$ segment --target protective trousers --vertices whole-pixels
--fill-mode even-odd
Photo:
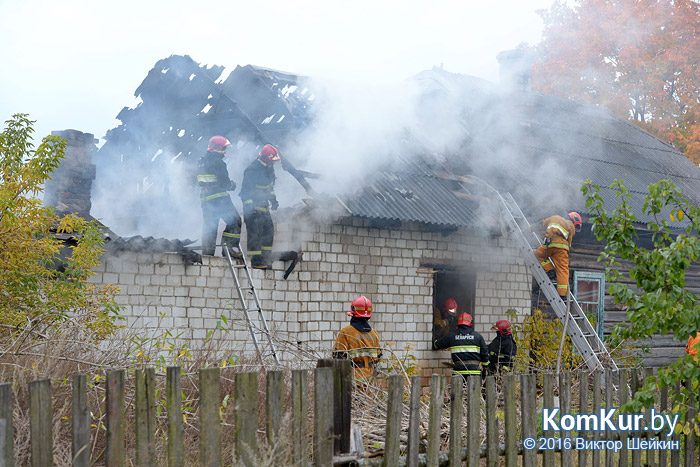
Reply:
[[[541,245],[533,252],[546,273],[556,267],[556,273],[557,283],[556,287],[558,292],[561,297],[565,297],[568,293],[569,273],[569,253],[567,249],[563,248],[559,248],[552,245],[547,246]],[[546,254],[550,258],[545,258]]]
[[[215,251],[217,233],[220,219],[224,221],[226,225],[222,237],[222,243],[233,248],[239,248],[241,233],[242,222],[239,214],[232,202],[229,195],[227,195],[202,202],[203,221],[202,238],[202,255],[213,255]]]
[[[245,214],[245,220],[247,232],[247,254],[254,265],[259,264],[269,264],[274,238],[274,224],[270,215],[269,208],[264,210],[257,208],[249,213]]]

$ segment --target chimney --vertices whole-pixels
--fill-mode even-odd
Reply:
[[[96,166],[91,163],[92,155],[95,151],[97,141],[92,134],[82,132],[75,130],[66,130],[64,131],[53,131],[52,135],[63,137],[68,140],[65,157],[58,168],[51,175],[52,180],[46,180],[44,191],[44,204],[48,206],[54,206],[58,212],[63,214],[76,213],[82,217],[89,218],[91,207],[91,194],[92,182],[96,175]]]
[[[497,56],[500,68],[500,82],[503,88],[509,91],[531,91],[531,68],[534,61],[534,56],[532,52],[522,49],[513,49],[500,52]]]

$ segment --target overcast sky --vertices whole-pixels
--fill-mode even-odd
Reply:
[[[440,64],[448,71],[498,81],[497,53],[525,43],[536,44],[541,38],[542,22],[536,11],[550,7],[554,0],[371,0],[232,0],[228,1],[132,0],[0,0],[0,118],[3,122],[16,112],[28,113],[36,121],[37,136],[44,136],[55,130],[76,129],[102,138],[108,129],[118,126],[117,114],[125,106],[135,105],[133,93],[157,61],[174,54],[189,55],[201,64],[231,66],[251,64],[316,77],[344,76],[347,80],[395,82]]]

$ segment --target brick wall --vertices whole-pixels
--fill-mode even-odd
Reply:
[[[368,296],[375,306],[371,321],[383,341],[401,358],[410,344],[425,376],[436,370],[449,372],[440,360],[449,360],[449,351],[431,351],[433,299],[433,280],[430,274],[420,272],[427,265],[466,266],[476,273],[475,326],[488,342],[495,336],[489,327],[511,307],[520,315],[529,314],[531,280],[526,267],[508,240],[463,229],[447,235],[424,231],[419,225],[407,225],[398,229],[372,228],[366,220],[350,217],[334,223],[299,222],[299,217],[293,222],[278,222],[275,250],[304,249],[304,259],[285,281],[282,276],[287,263],[276,262],[272,271],[253,270],[252,274],[281,360],[302,365],[328,356],[337,332],[350,321],[345,313],[352,299],[361,294]],[[255,354],[227,262],[221,257],[204,257],[202,265],[185,266],[178,254],[126,253],[107,255],[93,280],[98,283],[117,284],[121,289],[118,299],[129,332],[159,336],[166,327],[196,348],[207,336],[233,350],[251,357]],[[215,329],[222,314],[227,316],[231,329],[227,332]]]

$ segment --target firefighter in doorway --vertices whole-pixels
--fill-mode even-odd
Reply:
[[[372,304],[370,300],[362,295],[352,301],[351,308],[347,315],[351,317],[350,324],[341,329],[334,344],[332,356],[337,359],[350,359],[352,363],[354,376],[358,381],[371,377],[375,366],[381,357],[380,340],[377,331],[372,328],[369,322],[372,312]]]
[[[433,349],[437,350],[449,348],[454,365],[452,373],[462,375],[465,379],[470,375],[481,375],[483,367],[488,366],[488,348],[482,336],[472,328],[472,316],[465,312],[459,315],[457,322],[457,330],[451,332],[447,335],[433,341]]]
[[[244,171],[241,190],[239,195],[243,203],[244,218],[247,231],[247,252],[253,267],[259,269],[265,269],[271,266],[270,262],[274,235],[274,225],[269,209],[275,210],[279,207],[274,190],[275,178],[274,163],[280,160],[279,151],[273,146],[268,144],[263,147],[258,156]]]
[[[456,300],[453,298],[447,298],[440,308],[435,308],[434,311],[433,334],[433,339],[437,339],[446,335],[451,331],[457,330],[457,314],[458,306]]]
[[[223,219],[226,225],[222,235],[222,243],[231,249],[231,254],[236,257],[241,257],[239,248],[241,228],[242,224],[240,216],[227,192],[235,190],[235,183],[230,180],[227,167],[223,159],[230,143],[224,136],[213,136],[209,141],[207,153],[198,160],[197,179],[201,191],[200,196],[203,216],[202,249],[202,255],[214,255],[217,233],[220,219]]]
[[[517,345],[512,335],[512,324],[507,320],[498,320],[492,328],[497,331],[497,335],[488,346],[489,352],[489,374],[493,375],[499,373],[512,371],[513,365],[513,361],[517,353]]]
[[[534,252],[536,257],[549,277],[553,280],[556,278],[556,287],[558,292],[561,297],[566,297],[568,292],[569,274],[569,253],[575,232],[580,231],[582,224],[582,217],[576,212],[569,212],[569,219],[556,215],[546,218],[541,222],[545,230],[543,244],[538,247]]]

